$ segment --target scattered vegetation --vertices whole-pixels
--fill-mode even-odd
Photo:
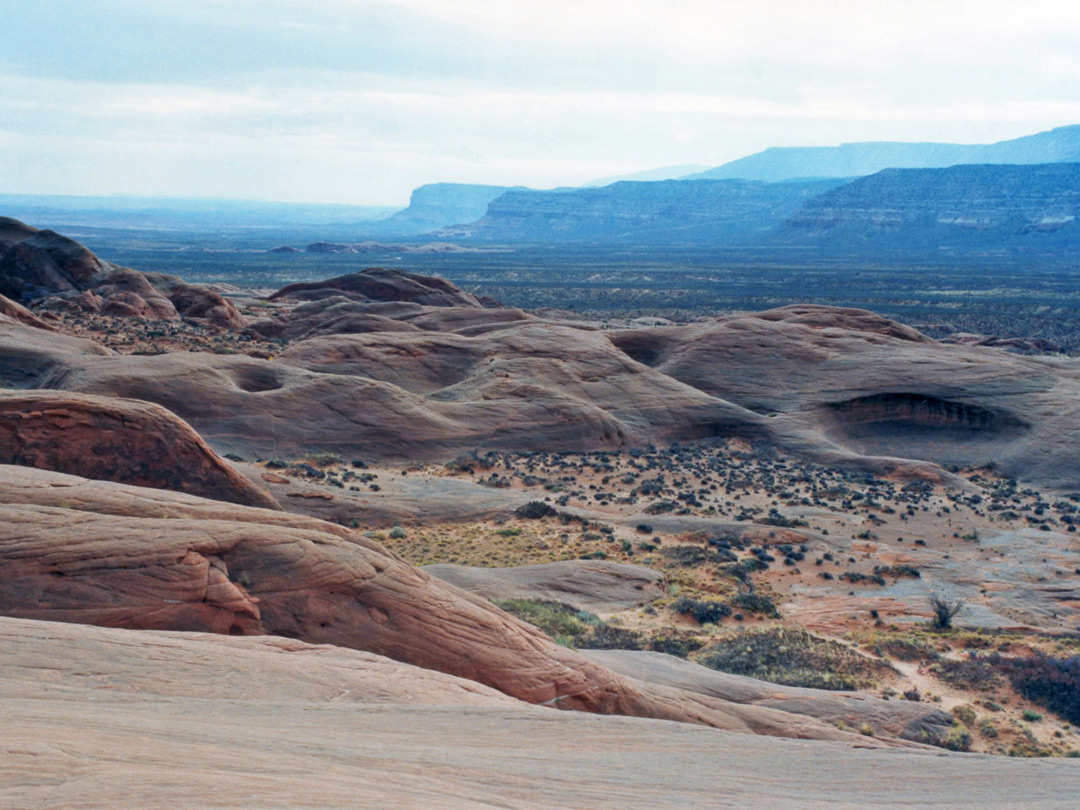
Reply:
[[[696,662],[714,669],[786,685],[836,690],[854,690],[874,683],[882,675],[892,671],[887,665],[863,655],[841,643],[815,636],[801,629],[770,627],[766,628],[747,628],[719,639],[695,656]]]

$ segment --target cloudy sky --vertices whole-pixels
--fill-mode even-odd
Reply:
[[[717,164],[775,145],[823,145],[862,140],[992,142],[1080,121],[1080,2],[932,0],[319,0],[1,0],[0,25],[0,193],[105,194],[262,199],[397,205],[418,185],[435,180],[553,187],[671,164]]]

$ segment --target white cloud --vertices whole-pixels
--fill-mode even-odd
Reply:
[[[771,145],[822,144],[871,139],[993,141],[1080,120],[1080,4],[939,1],[777,2],[734,0],[547,0],[543,3],[487,0],[223,0],[191,0],[154,16],[153,6],[138,6],[139,24],[213,31],[224,25],[237,53],[180,48],[158,67],[169,79],[144,80],[147,54],[134,51],[99,78],[85,65],[78,71],[49,63],[50,75],[11,58],[0,72],[0,185],[18,191],[107,190],[267,197],[374,203],[400,201],[420,182],[451,180],[551,186],[662,164],[723,162]],[[66,178],[58,167],[91,166]],[[111,54],[135,45],[118,40]]]

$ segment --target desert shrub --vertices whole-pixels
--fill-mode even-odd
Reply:
[[[921,578],[921,572],[916,568],[912,566],[904,564],[899,565],[881,566],[875,566],[874,573],[883,576],[891,576],[895,578],[902,578],[906,577],[915,578]]]
[[[719,623],[722,619],[731,615],[732,611],[730,606],[723,602],[700,600],[684,596],[675,601],[671,606],[673,610],[681,615],[690,615],[701,624],[710,623]]]
[[[751,593],[741,593],[735,596],[732,603],[737,607],[748,612],[756,613],[773,618],[779,618],[780,614],[775,604],[769,596],[756,592]]]
[[[647,641],[645,634],[640,631],[619,627],[604,623],[600,623],[592,628],[590,632],[581,637],[577,646],[583,649],[610,649],[641,650],[645,648]]]
[[[929,644],[922,640],[914,637],[898,637],[881,640],[875,644],[874,649],[878,655],[889,656],[904,661],[934,660],[938,658],[938,653]]]
[[[686,658],[692,653],[698,650],[703,646],[703,642],[692,634],[677,631],[669,629],[665,629],[657,632],[649,638],[646,649],[682,658]]]
[[[579,641],[593,628],[602,624],[601,620],[593,614],[579,610],[573,606],[558,602],[523,599],[495,600],[496,605],[507,612],[535,626],[564,646],[578,646]]]
[[[1029,659],[1009,659],[997,658],[998,666],[1005,671],[1013,685],[1022,696],[1053,712],[1069,722],[1080,724],[1080,656],[1063,659],[1057,659],[1046,656],[1039,656]]]
[[[971,726],[975,723],[976,717],[976,712],[972,706],[966,704],[957,706],[952,709],[952,714],[961,722],[965,725]]]
[[[972,655],[965,659],[957,660],[943,659],[931,665],[928,670],[936,677],[954,687],[979,691],[985,691],[1002,686],[1002,680],[998,673],[994,663],[990,658]]]
[[[928,602],[933,614],[932,623],[936,629],[951,629],[953,619],[965,605],[964,600],[951,598],[938,594],[931,594],[928,598]]]
[[[407,535],[405,529],[400,526],[393,526],[389,531],[389,537],[393,539],[404,539]]]
[[[937,745],[948,750],[964,752],[969,751],[972,741],[972,735],[967,729],[960,726],[954,726],[946,735],[937,741]]]
[[[842,644],[814,636],[803,629],[773,628],[751,628],[723,637],[698,654],[695,660],[702,665],[721,671],[744,675],[779,684],[835,690],[853,690],[872,683],[876,676],[888,670],[887,665],[861,655]]]
[[[508,538],[519,536],[521,533],[521,529],[514,527],[508,527],[497,530],[495,533],[501,537]]]
[[[885,578],[878,574],[873,574],[869,575],[855,572],[845,572],[840,575],[840,579],[856,584],[861,583],[870,583],[882,586],[886,584]]]
[[[545,502],[533,500],[527,503],[515,510],[515,516],[521,519],[538,519],[558,515],[557,510]]]

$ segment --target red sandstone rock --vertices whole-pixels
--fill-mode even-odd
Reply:
[[[0,464],[16,464],[140,486],[170,489],[239,504],[280,509],[273,498],[227,464],[188,425],[160,406],[138,401],[45,391],[0,391]]]

